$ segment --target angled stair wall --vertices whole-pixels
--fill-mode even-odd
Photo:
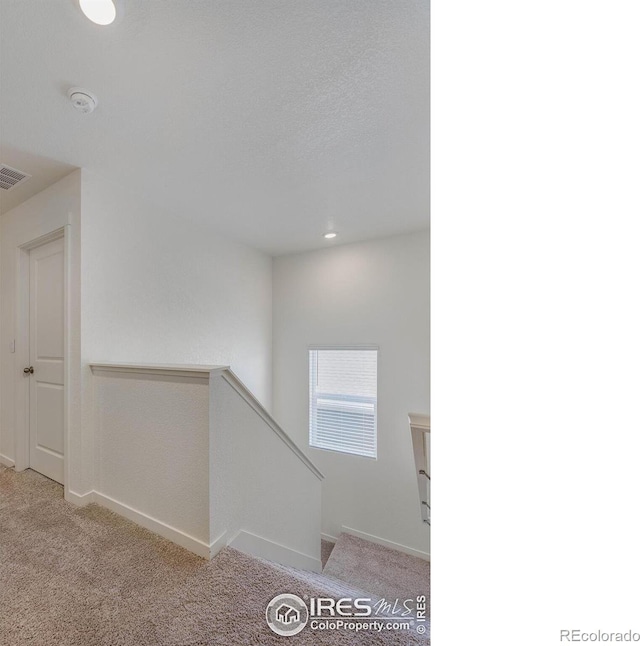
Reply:
[[[92,363],[95,453],[94,490],[79,503],[97,502],[208,559],[228,544],[244,552],[289,565],[320,572],[320,500],[322,475],[229,368],[222,366],[147,365]]]

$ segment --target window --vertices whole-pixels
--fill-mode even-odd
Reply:
[[[317,448],[336,451],[373,458],[377,458],[377,348],[311,348],[309,352],[310,392],[309,426],[310,430],[310,446]]]

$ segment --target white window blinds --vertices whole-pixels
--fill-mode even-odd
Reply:
[[[316,448],[338,451],[373,458],[377,458],[377,350],[353,348],[348,349],[318,348],[309,350],[310,390],[310,445]]]

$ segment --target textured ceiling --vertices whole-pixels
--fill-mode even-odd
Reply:
[[[99,27],[89,22],[78,9],[76,0],[0,0],[0,161],[12,165],[11,154],[47,158],[69,167],[85,167],[135,187],[149,199],[191,219],[211,219],[222,232],[274,254],[326,246],[321,233],[332,227],[341,232],[338,241],[347,242],[425,228],[429,220],[428,148],[429,0],[117,0],[120,15],[110,27]],[[65,91],[75,84],[96,92],[100,104],[93,114],[83,115],[73,110]]]

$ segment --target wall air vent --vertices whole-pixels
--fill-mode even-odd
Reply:
[[[30,179],[31,175],[18,170],[4,164],[0,164],[0,189],[8,191],[15,187],[24,183]]]

